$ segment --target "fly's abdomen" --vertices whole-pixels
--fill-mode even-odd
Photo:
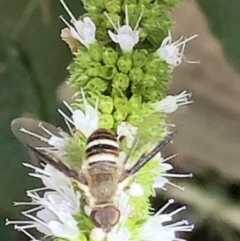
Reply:
[[[119,146],[116,135],[112,132],[106,129],[99,129],[92,133],[92,134],[88,139],[85,154],[86,154],[86,158],[89,164],[92,164],[98,162],[102,162],[115,163],[117,159],[119,156]]]

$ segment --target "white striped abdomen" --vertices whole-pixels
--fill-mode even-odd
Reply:
[[[90,137],[88,138],[87,143],[85,154],[86,155],[86,159],[90,165],[93,165],[93,163],[101,162],[116,163],[117,160],[119,156],[119,146],[116,135],[112,132],[106,129],[100,128],[92,133]]]

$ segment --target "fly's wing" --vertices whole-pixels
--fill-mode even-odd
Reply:
[[[11,129],[13,133],[17,138],[20,142],[26,146],[30,146],[34,148],[37,147],[44,148],[48,148],[52,147],[48,144],[48,141],[51,136],[45,131],[40,127],[42,126],[45,128],[54,135],[61,138],[62,137],[59,133],[60,130],[56,127],[55,126],[48,123],[42,121],[29,118],[17,118],[12,121],[11,125]],[[26,133],[26,131],[30,133],[30,132],[36,135],[37,136],[34,136],[30,134]],[[39,138],[42,137],[42,140]],[[39,137],[37,137],[38,134]]]
[[[155,157],[157,153],[162,152],[162,151],[173,139],[176,134],[176,131],[174,131],[166,135],[166,136],[163,140],[156,142],[154,146],[149,150],[143,153],[138,159],[136,163],[129,168],[126,168],[124,172],[122,174],[119,181],[121,182],[125,180],[127,178],[133,175],[138,172],[142,168],[153,158]],[[154,168],[155,170],[157,169],[155,168]]]
[[[173,139],[176,134],[176,129],[181,129],[185,117],[187,112],[187,107],[182,107],[176,112],[167,116],[167,115],[156,113],[150,115],[146,118],[138,125],[137,124],[138,129],[137,134],[134,141],[131,149],[129,150],[126,149],[126,139],[120,144],[120,148],[126,152],[124,153],[128,153],[124,163],[124,167],[125,169],[120,178],[118,182],[121,182],[138,172],[158,153],[163,151],[163,149],[171,143]],[[168,123],[175,123],[173,124],[166,124]]]
[[[78,163],[74,162],[71,162],[68,154],[66,150],[68,146],[68,139],[71,139],[70,142],[73,142],[72,138],[76,137],[70,137],[60,129],[48,123],[38,120],[27,118],[19,118],[12,121],[11,125],[11,129],[13,133],[21,143],[22,143],[29,148],[31,157],[35,156],[35,158],[40,159],[40,161],[44,162],[53,166],[60,171],[65,173],[68,176],[74,176],[79,168],[83,151],[81,147],[79,150],[79,154]],[[54,141],[55,146],[51,145]],[[71,170],[72,174],[69,174]]]
[[[122,139],[120,143],[120,149],[127,153],[127,158],[125,159],[125,163],[133,162],[138,159],[141,155],[149,149],[158,141],[163,139],[167,133],[167,128],[164,120],[165,116],[160,115],[157,113],[153,113],[136,126],[137,128],[137,133],[134,138],[134,140],[131,148],[129,149],[127,146],[127,138]]]
[[[174,117],[177,121],[178,125],[170,124],[172,121],[171,114],[169,119],[165,114],[153,113],[146,118],[137,126],[138,128],[136,136],[132,146],[130,150],[126,147],[126,138],[120,144],[120,148],[126,153],[128,153],[126,160],[125,158],[125,163],[128,167],[134,165],[136,162],[142,155],[152,151],[157,144],[166,137],[169,133],[176,132],[176,126],[181,126],[186,113],[186,109],[182,108],[182,110],[177,114],[174,113]],[[167,118],[167,122],[166,119]]]
[[[170,114],[156,113],[154,113],[150,115],[146,118],[137,126],[138,128],[138,135],[135,137],[140,140],[137,142],[139,142],[138,146],[140,147],[147,143],[151,145],[154,143],[164,139],[167,134],[173,132],[177,128],[179,133],[179,131],[182,127],[187,113],[188,106],[186,104],[185,106],[181,106],[179,109],[174,112]]]

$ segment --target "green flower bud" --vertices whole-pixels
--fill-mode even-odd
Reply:
[[[114,120],[112,115],[110,114],[101,114],[100,117],[100,127],[103,128],[112,129],[114,125]]]
[[[86,74],[90,77],[95,77],[99,76],[100,70],[101,72],[101,67],[102,67],[100,63],[99,63],[93,62],[95,63],[91,63],[91,64],[86,71]]]
[[[132,59],[133,61],[133,66],[136,67],[141,68],[146,63],[147,59],[147,57],[148,51],[144,49],[140,49],[142,50],[135,50],[133,53]]]
[[[86,74],[76,73],[72,75],[69,78],[69,83],[75,87],[78,86],[85,86],[87,83],[89,79],[89,78]],[[78,87],[75,89],[79,90]]]
[[[122,121],[126,120],[127,114],[127,110],[123,111],[118,110],[114,112],[113,116],[115,120],[116,125],[114,126],[118,127],[116,126],[122,122]]]
[[[129,84],[129,79],[128,75],[122,73],[118,73],[114,76],[113,80],[112,85],[113,88],[125,90],[128,88]]]
[[[89,51],[89,55],[92,59],[93,61],[98,62],[102,61],[103,49],[101,45],[97,43],[93,43],[95,44],[90,45],[88,51]]]
[[[157,80],[156,76],[152,75],[154,76],[146,74],[145,74],[143,78],[143,81],[140,83],[143,85],[143,89],[144,87],[148,88],[146,87],[152,87],[156,84]]]
[[[121,10],[121,0],[104,0],[104,3],[107,11],[113,13],[119,13]]]
[[[158,100],[160,95],[161,95],[158,90],[155,89],[157,88],[146,88],[143,94],[143,97],[144,101],[156,101]]]
[[[149,55],[146,63],[144,66],[144,68],[147,74],[148,73],[149,73],[153,75],[153,74],[157,74],[159,70],[159,65],[160,65],[162,61],[158,56],[154,54],[155,55]]]
[[[137,6],[138,8],[137,1],[135,0],[125,0],[125,2],[124,2],[126,6],[127,4],[129,13],[131,13],[136,10]]]
[[[129,100],[129,103],[131,107],[131,110],[139,109],[141,107],[142,103],[142,97],[140,95],[134,94],[133,94]]]
[[[111,114],[113,110],[113,99],[111,97],[103,95],[100,95],[99,98],[99,108],[103,114],[104,113]]]
[[[136,126],[140,124],[143,120],[143,117],[141,117],[140,113],[136,111],[134,111],[128,116],[127,120],[131,125]]]
[[[111,66],[101,66],[101,70],[99,74],[99,76],[107,80],[112,80],[114,76],[117,72],[117,69],[115,67]]]
[[[129,77],[132,82],[134,82],[134,84],[141,83],[142,80],[144,75],[143,70],[140,68],[135,68],[131,69],[131,70],[129,74]]]
[[[114,49],[110,48],[105,48],[104,53],[103,51],[103,56],[102,56],[104,64],[111,66],[115,65],[116,61],[117,63],[118,58],[118,54]]]
[[[125,54],[119,58],[117,62],[117,66],[122,73],[127,73],[131,70],[132,66],[132,63],[131,54],[127,53]]]
[[[141,108],[134,108],[136,109],[131,108],[131,114],[129,110],[130,116],[129,114],[128,120],[131,124],[136,126],[140,124],[144,119],[148,117],[155,112],[154,108],[152,107],[151,103],[142,103],[140,107]],[[141,99],[141,97],[137,96],[133,99]]]
[[[89,12],[97,12],[102,13],[102,12],[105,8],[104,1],[102,0],[94,1],[96,0],[82,0],[82,4],[83,3],[85,9]]]
[[[93,78],[89,80],[85,87],[88,90],[102,93],[103,92],[107,89],[107,85],[108,85],[107,81],[104,80],[100,78],[95,77],[97,78]]]
[[[82,51],[78,51],[78,54],[77,52],[75,59],[74,57],[74,62],[73,67],[77,67],[83,69],[87,69],[88,67],[92,62],[91,56],[90,56],[88,52]],[[70,71],[71,69],[71,64],[70,66]]]
[[[123,113],[128,112],[129,108],[129,103],[126,97],[121,97],[121,98],[117,96],[115,96],[114,99],[114,105],[116,109]]]
[[[152,114],[155,113],[155,109],[152,105],[152,103],[144,103],[143,102],[142,107],[140,110],[141,116],[144,118],[146,118]]]
[[[141,85],[141,83],[137,84],[135,84],[135,83],[131,85],[131,93],[134,94],[138,94],[143,95],[141,94],[145,91],[144,90]]]

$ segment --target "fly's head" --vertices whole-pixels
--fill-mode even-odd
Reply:
[[[94,207],[90,215],[92,221],[96,227],[102,228],[105,232],[109,232],[113,226],[114,226],[118,223],[120,216],[120,212],[114,205],[110,204],[107,205],[102,207]]]

